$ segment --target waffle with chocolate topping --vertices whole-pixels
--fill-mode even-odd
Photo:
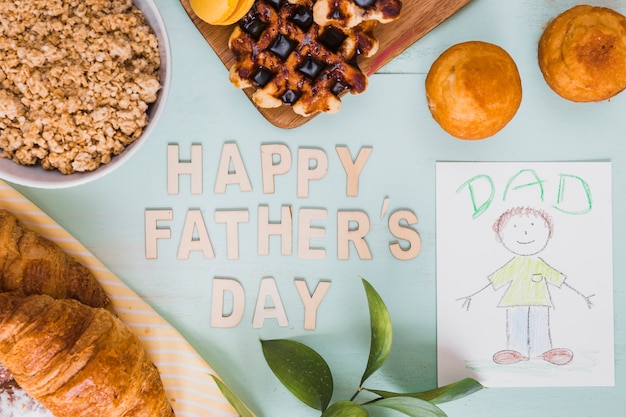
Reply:
[[[378,50],[378,41],[373,34],[378,21],[373,19],[365,20],[351,28],[338,24],[318,24],[314,19],[315,0],[257,0],[249,12],[234,29],[229,40],[229,47],[237,60],[230,70],[230,81],[240,89],[253,88],[252,101],[261,108],[273,108],[289,104],[294,112],[302,116],[308,116],[321,112],[337,112],[341,106],[341,96],[349,92],[355,94],[363,92],[367,86],[367,78],[357,64],[358,56],[369,57]],[[381,1],[398,1],[394,0],[376,0]],[[349,2],[353,0],[339,0]]]
[[[365,21],[375,20],[381,23],[387,23],[397,19],[402,8],[402,3],[398,0],[344,0],[340,1],[334,0],[317,0],[313,6],[314,18],[315,22],[320,25],[325,25],[332,24],[350,28],[358,25]]]

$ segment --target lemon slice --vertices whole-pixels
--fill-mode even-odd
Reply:
[[[240,20],[252,7],[256,0],[239,0],[237,6],[230,16],[223,20],[220,24],[224,25],[228,25],[233,24]]]
[[[189,4],[196,15],[201,19],[210,24],[218,24],[232,15],[239,3],[239,0],[190,0]]]

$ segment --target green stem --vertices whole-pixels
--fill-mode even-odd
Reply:
[[[350,401],[354,401],[355,399],[359,394],[362,390],[362,389],[360,386],[350,399]]]

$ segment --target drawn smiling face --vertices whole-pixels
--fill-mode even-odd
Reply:
[[[543,218],[530,215],[523,215],[521,214],[512,216],[500,231],[499,236],[502,243],[508,250],[518,255],[527,256],[534,255],[542,251],[545,247],[550,237],[550,229]]]

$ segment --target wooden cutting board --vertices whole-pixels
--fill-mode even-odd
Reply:
[[[403,0],[403,7],[401,15],[396,21],[386,24],[378,25],[375,35],[380,41],[379,51],[372,57],[364,59],[359,62],[360,68],[368,77],[426,34],[471,1],[472,0]],[[230,68],[234,61],[234,57],[228,47],[228,40],[234,26],[217,26],[209,25],[196,16],[189,4],[189,0],[181,0],[181,4],[195,25],[219,57],[226,67]],[[278,108],[269,109],[257,108],[262,115],[271,123],[280,128],[289,129],[303,125],[313,117],[303,117],[293,112],[289,106],[282,106]],[[251,99],[252,91],[245,90],[244,93]],[[228,82],[228,74],[223,77]]]

